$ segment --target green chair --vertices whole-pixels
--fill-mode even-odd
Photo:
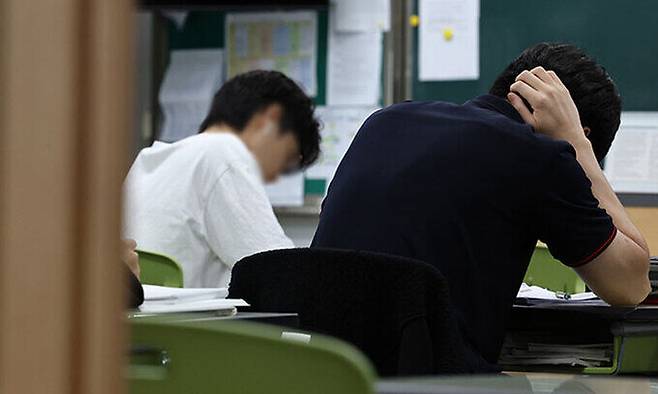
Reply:
[[[282,328],[255,323],[230,321],[205,321],[166,323],[142,320],[132,322],[132,353],[128,376],[132,394],[176,394],[183,393],[206,394],[296,394],[366,394],[373,393],[375,375],[371,366],[364,356],[348,344],[332,338],[314,335],[308,343],[282,338]]]
[[[183,272],[179,264],[173,258],[160,254],[141,250],[137,250],[141,274],[140,279],[143,284],[147,284],[172,287],[183,287]]]
[[[585,292],[585,284],[575,272],[575,271],[556,260],[550,253],[545,244],[538,243],[530,263],[524,279],[525,283],[542,287],[554,291],[561,291],[571,294]]]

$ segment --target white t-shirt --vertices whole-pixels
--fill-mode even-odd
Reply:
[[[232,266],[242,258],[261,251],[293,247],[293,243],[285,235],[274,214],[265,191],[259,166],[240,138],[230,132],[210,133],[206,132],[170,144],[158,142],[140,152],[129,172],[124,185],[124,237],[135,239],[139,249],[169,255],[183,267],[185,287],[223,287],[228,285]]]

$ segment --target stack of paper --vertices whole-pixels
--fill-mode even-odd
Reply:
[[[220,299],[226,298],[228,291],[226,288],[178,288],[149,285],[143,285],[145,301],[192,301],[197,300]]]
[[[238,299],[226,299],[228,292],[226,288],[176,288],[148,285],[143,285],[145,298],[143,305],[139,307],[140,312],[147,313],[164,313],[187,312],[214,311],[220,311],[226,314],[235,314],[237,306],[249,306],[244,300]]]
[[[649,275],[652,288],[653,292],[658,292],[658,256],[652,256],[649,261],[650,265],[650,270]]]
[[[592,300],[599,298],[592,292],[587,292],[571,294],[556,292],[537,286],[530,286],[524,283],[523,282],[517,294],[517,299],[536,299],[540,300],[570,302]]]
[[[658,256],[650,257],[650,268],[649,277],[652,291],[643,302],[645,304],[650,304],[654,305],[658,304]]]
[[[534,336],[531,343],[522,335],[511,334],[506,338],[499,360],[499,364],[507,366],[550,365],[554,366],[585,367],[598,367],[610,365],[613,354],[613,348],[612,343],[591,343],[583,344],[551,343],[552,337],[547,334],[545,343],[540,336]]]

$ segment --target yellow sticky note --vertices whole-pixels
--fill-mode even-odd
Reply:
[[[450,41],[452,40],[454,36],[454,32],[452,28],[444,28],[443,31],[443,37],[445,41]]]
[[[411,15],[409,18],[409,22],[412,27],[417,27],[419,24],[419,16],[417,15]]]

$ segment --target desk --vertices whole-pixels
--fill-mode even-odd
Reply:
[[[535,371],[539,370],[566,371],[573,373],[600,374],[610,374],[633,373],[658,374],[658,308],[654,306],[643,306],[636,308],[621,308],[611,307],[600,301],[588,301],[575,303],[542,303],[535,305],[515,305],[513,309],[508,327],[508,333],[521,332],[532,340],[532,337],[539,338],[549,336],[569,338],[574,343],[610,343],[613,350],[613,357],[608,366],[590,368],[574,367],[548,367],[503,366],[507,369],[525,370]]]
[[[642,378],[595,377],[578,375],[535,373],[521,374],[478,377],[428,378],[394,379],[386,379],[379,382],[376,387],[376,393],[381,394],[433,394],[454,393],[475,394],[494,393],[517,394],[539,393],[544,394],[552,393],[571,394],[591,393],[604,394],[641,394],[658,393],[658,380]]]
[[[240,312],[231,316],[224,316],[215,314],[211,312],[182,313],[160,314],[144,314],[137,312],[129,313],[128,320],[131,321],[143,320],[161,322],[202,322],[215,321],[220,322],[230,320],[245,320],[291,328],[299,328],[299,321],[297,313],[268,313],[246,312]]]

